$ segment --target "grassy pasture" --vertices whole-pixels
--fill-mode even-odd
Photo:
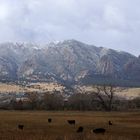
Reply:
[[[57,112],[33,111],[0,111],[0,140],[140,140],[140,112],[80,112],[62,111]],[[102,127],[106,129],[106,133],[104,135],[102,134],[97,134],[91,133],[91,129],[97,128],[98,127]],[[76,125],[72,126],[66,122],[69,119],[75,119],[76,121]],[[76,131],[79,126],[83,126],[84,128],[84,132],[82,133],[76,133]],[[19,124],[24,124],[24,128],[23,130],[19,130],[17,126]],[[108,126],[108,120],[112,120],[113,124],[112,126]],[[48,124],[48,118],[52,118],[52,123]]]
[[[37,92],[40,91],[44,91],[44,92],[57,90],[61,91],[63,88],[64,87],[60,85],[55,83],[35,83],[30,86],[25,86],[13,84],[8,83],[10,84],[0,83],[0,92],[5,93],[3,92],[8,93],[12,93],[17,92],[15,93],[22,92],[35,92],[33,91]]]
[[[45,92],[57,90],[59,91],[63,91],[61,90],[65,88],[64,87],[56,83],[32,83],[32,86],[28,87],[30,86],[23,86],[14,84],[10,84],[0,83],[0,93],[12,93],[27,92],[37,92],[41,91]],[[117,92],[116,91],[116,95],[121,96],[119,97],[124,97],[130,99],[134,99],[132,98],[139,97],[140,95],[140,88],[127,88],[121,91]],[[85,91],[90,92],[96,90],[96,89],[91,86],[84,86],[80,88],[84,90]]]

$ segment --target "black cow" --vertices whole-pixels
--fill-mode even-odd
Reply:
[[[110,125],[113,125],[111,121],[108,121],[109,126]]]
[[[51,123],[52,121],[52,119],[50,118],[48,118],[48,123]]]
[[[82,133],[84,129],[82,126],[80,126],[77,131],[77,133]]]
[[[18,129],[23,130],[24,126],[25,125],[19,124],[18,127]]]
[[[71,125],[75,125],[75,120],[67,120],[67,122]]]
[[[95,128],[97,129],[93,129],[93,132],[96,134],[104,134],[106,130],[107,129],[101,128]]]

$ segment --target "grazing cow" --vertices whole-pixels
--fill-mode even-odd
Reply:
[[[52,119],[50,118],[48,118],[48,123],[51,123],[52,121]]]
[[[97,129],[93,129],[93,132],[96,134],[104,134],[106,130],[107,129],[101,128],[95,128]]]
[[[84,129],[82,126],[80,126],[77,131],[77,133],[82,133]]]
[[[24,126],[24,125],[19,124],[18,127],[18,129],[23,130]]]
[[[67,122],[71,125],[75,125],[75,120],[67,120]]]
[[[113,125],[111,121],[108,121],[109,126],[110,125]]]

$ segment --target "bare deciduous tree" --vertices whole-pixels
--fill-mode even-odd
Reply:
[[[44,109],[49,110],[59,110],[63,109],[64,100],[62,95],[55,93],[57,91],[52,92],[54,93],[48,93],[44,94],[43,101],[43,103]]]
[[[28,96],[30,102],[31,108],[32,109],[37,109],[38,100],[38,96],[36,92],[32,93],[29,93]]]
[[[110,111],[112,110],[112,106],[115,93],[117,89],[111,85],[109,86],[104,85],[102,86],[98,86],[94,87],[96,88],[96,91],[94,91],[94,94],[98,97],[99,101],[102,105],[105,110]]]

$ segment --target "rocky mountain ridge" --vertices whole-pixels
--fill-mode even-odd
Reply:
[[[97,47],[93,45],[88,45],[78,41],[74,40],[67,40],[60,42],[50,43],[43,46],[39,46],[35,44],[31,44],[7,43],[0,44],[0,77],[1,81],[15,81],[19,80],[36,81],[43,81],[50,82],[48,81],[67,82],[81,82],[81,80],[89,76],[93,78],[97,76],[100,77],[110,77],[114,79],[131,80],[139,82],[140,80],[140,58],[130,54],[126,52],[120,52],[115,50],[109,49],[102,47]]]

